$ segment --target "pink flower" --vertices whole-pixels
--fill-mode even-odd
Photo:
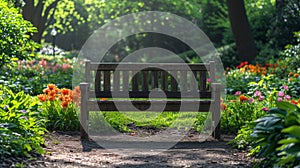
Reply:
[[[286,90],[290,89],[289,88],[289,87],[285,85],[282,87]]]
[[[277,101],[280,102],[283,100],[281,97],[278,97]]]
[[[259,91],[255,91],[254,96],[255,97],[259,97],[263,94]]]
[[[264,97],[263,96],[259,96],[258,99],[260,101],[264,100]]]
[[[252,97],[248,99],[249,104],[250,103],[253,103],[254,101],[254,99]]]
[[[278,94],[279,97],[283,97],[284,96],[284,92],[283,91],[279,91]]]
[[[288,95],[285,95],[284,98],[288,100],[292,98]]]
[[[263,107],[262,110],[267,112],[268,111],[270,110],[266,107]]]
[[[234,95],[236,96],[241,95],[241,91],[237,91],[237,93],[236,91]]]
[[[207,82],[210,83],[211,81],[210,77],[209,79],[208,77]]]

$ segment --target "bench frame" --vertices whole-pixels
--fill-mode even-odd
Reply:
[[[88,138],[89,111],[119,111],[115,104],[116,103],[126,108],[129,102],[137,108],[131,109],[126,109],[129,111],[142,111],[147,109],[151,103],[154,107],[162,103],[166,104],[164,111],[180,111],[181,103],[185,103],[185,107],[193,106],[193,103],[199,103],[199,108],[196,112],[212,112],[212,137],[216,139],[220,139],[220,120],[221,114],[220,110],[221,97],[220,93],[222,87],[220,83],[216,83],[215,72],[215,62],[212,61],[208,63],[194,64],[170,63],[112,63],[106,63],[92,62],[86,59],[85,64],[85,82],[80,83],[81,96],[80,117],[81,126],[80,129],[80,134],[82,139]],[[159,88],[164,91],[166,96],[169,98],[183,98],[180,96],[184,95],[184,98],[197,98],[200,100],[187,100],[183,99],[179,100],[163,101],[135,100],[133,101],[129,100],[105,101],[95,100],[95,98],[123,98],[137,98],[148,98],[151,89],[148,88]],[[206,83],[208,73],[211,80],[210,87],[207,87]],[[97,90],[91,90],[91,78],[95,81],[94,86]],[[160,99],[161,94],[152,94],[150,95]],[[181,79],[180,82],[176,82],[178,75]],[[201,98],[209,98],[209,100],[201,100]],[[190,82],[188,83],[187,77],[190,77]],[[131,75],[131,84],[130,81],[130,73]],[[122,78],[121,83],[120,82],[120,77]],[[191,76],[194,76],[193,81]],[[136,73],[139,75],[132,75]],[[191,110],[187,108],[186,111]]]

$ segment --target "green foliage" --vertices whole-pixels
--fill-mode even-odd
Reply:
[[[55,101],[47,101],[43,102],[42,109],[42,113],[46,120],[46,128],[49,130],[53,130],[70,131],[74,131],[79,130],[80,123],[79,120],[78,114],[77,112],[79,111],[78,106],[73,103],[70,103],[67,108],[62,108],[61,105],[61,101],[57,100],[53,100]]]
[[[231,98],[229,95],[228,99],[231,99],[230,102],[226,103],[226,108],[222,113],[221,124],[221,128],[225,131],[232,133],[237,133],[241,128],[241,127],[262,116],[266,114],[265,113],[262,109],[265,105],[266,101],[260,101],[253,99],[253,101],[248,100],[246,101],[236,100],[239,99],[238,96],[235,98]]]
[[[259,151],[257,156],[264,159],[262,163],[266,166],[291,167],[299,165],[300,163],[299,153],[300,149],[300,136],[299,132],[300,124],[300,108],[294,105],[290,104],[286,102],[278,102],[277,105],[278,107],[270,110],[266,116],[259,119],[255,121],[256,125],[253,129],[252,137],[256,140],[252,147],[259,147]]]
[[[0,58],[0,70],[5,65],[11,67],[15,65],[17,60],[24,60],[22,59],[29,60],[34,56],[30,52],[34,51],[37,46],[34,42],[30,40],[30,36],[37,30],[31,25],[31,23],[23,19],[21,14],[18,13],[18,10],[12,7],[8,7],[8,5],[4,0],[0,0],[0,37],[1,35],[0,42],[1,49]]]
[[[46,131],[44,127],[44,118],[40,115],[39,106],[39,101],[35,98],[30,97],[22,92],[15,94],[10,90],[1,87],[0,94],[0,155],[5,156],[30,156],[30,154],[34,152],[39,154],[43,154],[43,148],[40,146],[44,144],[44,138],[43,136]]]

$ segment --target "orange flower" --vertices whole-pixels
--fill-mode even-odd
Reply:
[[[81,91],[80,92],[80,87],[78,86],[77,85],[74,89],[75,94],[76,93],[80,93]]]
[[[51,90],[55,90],[57,88],[55,84],[48,84],[48,88]]]
[[[56,96],[56,92],[57,91],[53,90],[49,92],[48,95],[51,96],[55,97]]]
[[[63,108],[66,108],[68,106],[69,102],[63,101],[61,104],[62,109]]]
[[[241,102],[246,101],[248,101],[248,98],[246,96],[242,95],[239,97],[239,98]]]
[[[46,95],[42,94],[41,94],[37,96],[41,102],[45,102],[47,98]]]
[[[49,88],[46,88],[42,91],[46,94],[48,94],[50,92]]]
[[[230,100],[230,102],[236,102],[236,100]]]
[[[221,103],[221,110],[225,110],[227,106],[225,105],[227,104]]]
[[[297,73],[293,75],[295,76],[293,77],[298,78],[299,76],[299,74]]]
[[[49,99],[51,101],[55,100],[55,96],[50,96]]]
[[[99,100],[105,101],[108,99],[106,98],[102,98]]]
[[[71,92],[71,90],[64,88],[60,90],[61,94],[64,95],[69,95]]]
[[[294,74],[291,72],[289,72],[289,76],[292,76]]]
[[[68,102],[68,103],[72,101],[72,98],[69,96],[64,96],[63,99],[63,101]]]

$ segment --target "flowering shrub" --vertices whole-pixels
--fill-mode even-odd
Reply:
[[[64,89],[59,89],[56,85],[52,84],[48,84],[47,88],[43,89],[44,94],[41,94],[37,96],[39,99],[43,104],[43,113],[46,117],[47,118],[47,122],[46,124],[48,129],[63,130],[78,130],[79,128],[79,123],[77,111],[78,106],[80,106],[79,97],[80,99],[80,91],[79,87],[75,87],[73,91],[69,89],[63,88]]]
[[[12,69],[8,68],[0,72],[0,83],[4,85],[9,87],[12,91],[16,92],[23,91],[31,95],[36,95],[42,92],[43,88],[47,87],[46,83],[56,83],[58,87],[65,88],[72,88],[72,79],[73,71],[72,60],[63,58],[57,58],[59,57],[53,58],[41,57],[40,60],[24,61],[18,61],[18,66]]]

